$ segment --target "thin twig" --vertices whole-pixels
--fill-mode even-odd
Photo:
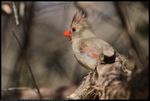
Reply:
[[[30,74],[31,72],[31,77],[33,81],[34,85],[37,90],[38,94],[41,99],[43,99],[43,98],[40,92],[39,88],[37,84],[33,73],[31,68],[33,68],[31,66],[26,59],[25,57],[25,59],[26,63],[28,67]],[[20,48],[23,49],[20,42],[15,33],[13,33],[13,35],[17,42]]]
[[[14,13],[15,21],[16,21],[16,25],[19,25],[18,15],[16,7],[14,2],[12,2],[13,9]]]
[[[26,62],[27,66],[28,65],[29,70],[31,74],[31,76],[33,80],[34,86],[36,87],[38,94],[41,99],[43,99],[42,95],[41,94],[38,86],[36,82],[35,78],[33,74],[31,65],[28,63],[26,59],[25,58]]]

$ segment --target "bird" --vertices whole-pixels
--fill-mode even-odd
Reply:
[[[68,97],[75,99],[85,99],[91,97],[91,96],[87,94],[92,94],[88,87],[89,87],[93,90],[94,96],[96,95],[95,91],[96,92],[98,93],[99,99],[129,99],[130,95],[130,91],[128,88],[128,82],[130,81],[131,77],[132,71],[128,69],[130,67],[128,61],[125,56],[121,54],[115,49],[107,42],[97,37],[91,27],[87,19],[88,16],[86,12],[82,10],[79,10],[79,11],[74,14],[76,15],[74,15],[69,29],[64,31],[64,36],[69,39],[70,42],[71,40],[71,44],[74,55],[76,59],[82,66],[83,67],[90,71],[88,76],[85,79],[85,80],[75,92],[71,95]],[[83,87],[85,89],[80,89]],[[84,96],[82,95],[87,95],[88,96]],[[86,86],[87,84],[88,86],[87,88]],[[94,88],[91,87],[96,87]]]
[[[107,64],[114,63],[116,60],[117,55],[118,52],[107,42],[97,37],[91,27],[87,19],[87,17],[88,17],[86,12],[82,10],[80,10],[74,14],[71,24],[69,29],[64,31],[64,36],[70,40],[71,41],[71,45],[74,53],[74,55],[78,62],[84,67],[89,70],[95,70],[95,68],[99,63],[102,64]]]

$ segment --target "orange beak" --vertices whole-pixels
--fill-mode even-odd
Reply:
[[[66,30],[65,32],[64,30],[64,36],[70,39],[71,41],[71,31]]]

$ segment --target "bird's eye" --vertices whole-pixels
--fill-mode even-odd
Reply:
[[[75,32],[77,30],[74,28],[72,28],[72,31]]]

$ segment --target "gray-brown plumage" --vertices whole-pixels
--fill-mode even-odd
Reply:
[[[71,34],[70,39],[71,37],[73,51],[76,58],[83,66],[84,67],[91,70],[94,70],[97,65],[98,62],[105,63],[111,63],[115,61],[116,53],[116,52],[111,46],[111,45],[104,41],[96,37],[92,31],[89,24],[88,25],[87,16],[82,10],[80,11],[74,15],[71,25]]]
[[[110,44],[96,37],[90,27],[87,20],[87,16],[81,9],[81,11],[75,14],[72,21],[70,35],[68,34],[71,40],[73,49],[74,55],[79,63],[80,63],[86,68],[93,71],[83,80],[83,81],[77,90],[67,98],[76,99],[80,99],[95,98],[95,96],[98,96],[98,99],[129,99],[130,93],[129,89],[128,88],[128,81],[130,78],[131,70],[130,72],[127,68],[128,66],[126,58],[118,53]],[[91,95],[95,94],[94,95],[94,96]]]

